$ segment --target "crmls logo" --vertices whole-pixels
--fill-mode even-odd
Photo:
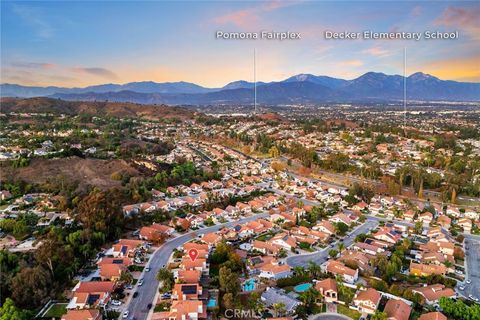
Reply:
[[[257,319],[261,319],[261,316],[256,313],[255,310],[232,309],[226,309],[224,314],[226,318],[238,318]]]

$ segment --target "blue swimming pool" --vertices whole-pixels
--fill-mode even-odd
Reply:
[[[301,284],[300,284],[294,287],[294,291],[300,293],[305,291],[312,287],[312,284],[310,283],[303,283]]]
[[[253,291],[255,289],[256,285],[256,280],[252,278],[245,281],[242,286],[243,291],[249,292],[247,291]]]
[[[213,308],[217,306],[217,302],[215,298],[210,298],[207,303],[207,308]]]

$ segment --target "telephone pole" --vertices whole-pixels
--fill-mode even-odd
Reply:
[[[254,77],[254,113],[256,116],[257,112],[257,98],[256,81],[256,51],[254,47],[253,57],[254,67],[253,73]]]

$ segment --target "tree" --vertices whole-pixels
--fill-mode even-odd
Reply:
[[[236,295],[240,290],[238,275],[235,273],[229,268],[225,266],[224,266],[220,268],[219,275],[219,280],[220,288],[223,292],[228,293],[232,293],[235,298]]]
[[[122,281],[124,283],[131,284],[133,281],[133,277],[131,273],[129,272],[122,272],[120,276],[120,281]]]
[[[262,311],[263,309],[263,305],[261,302],[261,294],[258,292],[252,292],[248,297],[247,301],[248,307],[258,313]]]
[[[417,234],[421,234],[423,229],[423,225],[421,221],[417,221],[415,224],[414,228],[414,232]]]
[[[107,239],[113,239],[118,237],[123,229],[124,221],[124,216],[121,209],[123,203],[126,199],[125,194],[120,189],[112,189],[107,192],[94,189],[85,197],[79,202],[77,209],[77,217],[84,227],[86,229],[97,232],[103,232]]]
[[[231,309],[235,308],[236,300],[233,294],[231,293],[225,293],[222,298],[222,302],[224,307],[227,309]]]
[[[272,158],[277,158],[280,154],[280,153],[277,147],[276,146],[272,146],[269,150],[269,153]]]
[[[307,269],[309,274],[314,278],[318,278],[320,276],[321,272],[321,268],[319,265],[312,261],[310,261],[309,260]]]
[[[302,302],[307,308],[311,308],[316,302],[320,297],[320,292],[315,289],[312,287],[307,290],[303,292],[299,295],[299,297]]]
[[[388,317],[386,313],[387,312],[382,312],[377,310],[373,315],[372,314],[371,320],[387,320],[388,318]]]
[[[284,303],[280,302],[281,303],[274,303],[272,306],[273,310],[275,314],[275,317],[281,317],[286,311],[286,307]]]
[[[273,161],[271,164],[271,168],[276,171],[281,171],[285,170],[286,166],[285,163],[278,161]]]
[[[0,320],[26,320],[31,318],[33,316],[28,312],[20,309],[16,307],[12,299],[8,298],[7,297],[5,301],[3,304],[0,308]]]
[[[28,308],[34,308],[46,303],[51,296],[54,289],[52,285],[52,279],[49,272],[41,266],[37,266],[35,267],[29,267],[21,269],[12,280],[11,286],[12,294],[12,298],[17,306]]]
[[[166,268],[162,268],[158,271],[157,276],[157,280],[163,283],[161,288],[163,292],[166,292],[171,290],[173,286],[174,282],[174,277],[172,272]]]
[[[342,222],[339,222],[335,224],[335,229],[337,234],[342,236],[345,235],[348,230],[348,225]]]
[[[340,253],[344,251],[343,250],[345,249],[345,246],[343,242],[339,242],[337,246],[338,249]]]
[[[330,249],[328,253],[331,258],[335,258],[338,254],[338,251],[334,249]]]

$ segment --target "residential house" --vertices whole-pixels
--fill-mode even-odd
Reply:
[[[454,289],[448,288],[441,284],[435,284],[433,285],[427,285],[422,287],[416,288],[412,290],[413,293],[417,293],[421,295],[425,298],[426,303],[430,305],[437,303],[441,297],[451,298],[456,296]]]
[[[338,295],[337,284],[335,280],[330,278],[328,278],[323,280],[315,282],[315,289],[320,292],[325,301],[325,302],[329,303],[336,302],[338,298]]]
[[[351,284],[355,283],[358,279],[358,273],[359,273],[358,269],[352,269],[346,266],[341,262],[333,260],[331,260],[326,263],[325,271],[334,275],[337,275],[342,276],[343,280]]]
[[[367,290],[357,292],[353,300],[353,304],[358,308],[359,312],[369,314],[374,314],[378,307],[379,303],[381,299],[381,295],[376,289],[372,288],[368,288]]]
[[[412,309],[407,303],[402,300],[398,299],[390,299],[386,304],[384,310],[384,311],[387,315],[387,319],[390,320],[408,320],[410,316]]]
[[[411,275],[420,276],[428,276],[432,274],[436,274],[445,275],[446,271],[446,267],[444,265],[422,264],[411,262],[410,263],[410,273]]]
[[[447,317],[440,312],[430,312],[428,313],[423,314],[417,319],[420,320],[448,320]]]
[[[67,306],[67,309],[85,309],[94,308],[98,306],[104,306],[110,301],[111,293],[115,287],[115,283],[108,281],[92,281],[84,282],[82,281],[77,284],[72,291],[73,291],[73,296]]]
[[[72,310],[72,309],[67,311],[67,313],[62,316],[60,320],[102,320],[102,315],[99,309],[90,309]]]
[[[197,283],[176,283],[173,288],[172,293],[172,299],[177,300],[199,300],[203,293],[203,289],[201,285]]]
[[[289,265],[285,264],[278,264],[275,259],[271,263],[265,264],[264,264],[258,268],[260,272],[259,277],[262,278],[278,280],[278,279],[288,277],[292,275],[291,269]]]
[[[285,306],[285,310],[287,314],[293,314],[297,308],[301,303],[300,301],[286,294],[283,290],[277,288],[269,287],[261,294],[261,300],[267,307],[271,307],[275,304],[281,303]]]

